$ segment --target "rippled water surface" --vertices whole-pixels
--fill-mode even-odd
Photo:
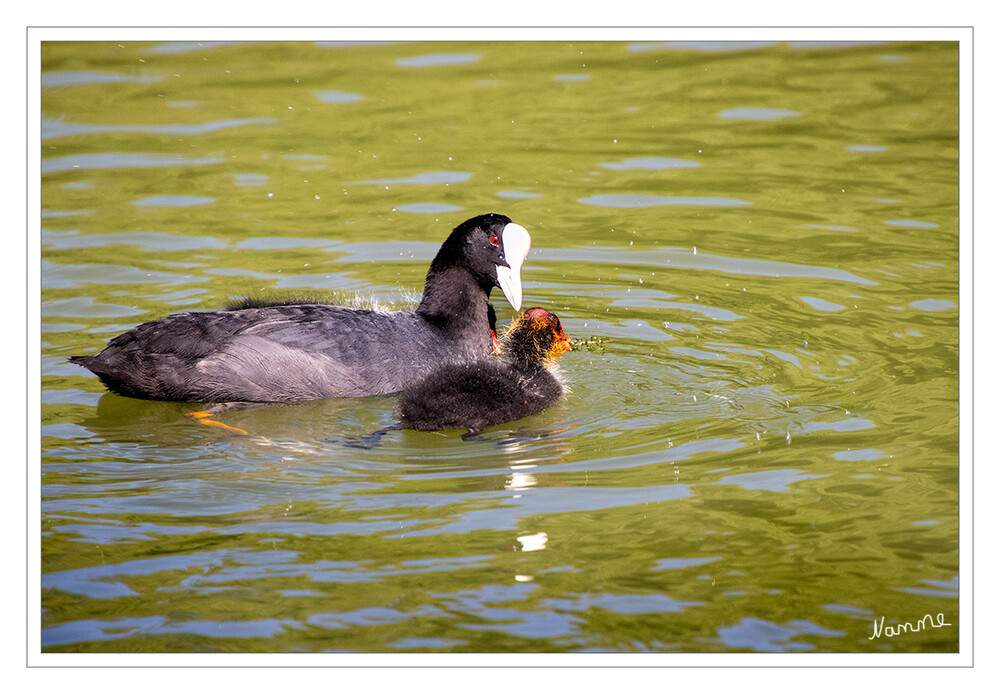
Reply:
[[[955,652],[958,647],[958,44],[405,43],[368,45],[304,43],[45,43],[42,52],[42,611],[42,646],[52,652],[580,652]],[[114,334],[170,312],[219,308],[233,295],[301,293],[403,306],[419,294],[429,261],[452,226],[487,210],[505,213],[529,229],[534,246],[524,269],[525,304],[553,310],[580,345],[560,361],[572,391],[550,410],[464,441],[460,432],[391,432],[370,446],[365,435],[393,424],[392,395],[228,412],[219,418],[247,435],[195,423],[187,406],[112,396],[66,357],[97,352]],[[910,622],[941,613],[948,625],[872,639],[874,621]],[[513,312],[494,291],[501,324]]]

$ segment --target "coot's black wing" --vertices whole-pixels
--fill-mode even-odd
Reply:
[[[203,359],[203,367],[221,380],[215,387],[223,390],[234,379],[244,380],[239,389],[256,386],[266,392],[281,392],[283,400],[293,400],[364,395],[395,392],[421,377],[434,366],[450,360],[470,360],[481,354],[465,354],[466,345],[453,343],[416,314],[408,312],[388,313],[321,305],[304,305],[276,311],[266,310],[249,325],[235,334],[226,347]]]
[[[92,357],[73,357],[73,361],[95,372],[110,390],[135,397],[185,401],[249,401],[278,402],[395,392],[426,374],[432,368],[451,361],[468,361],[488,353],[488,334],[473,349],[466,343],[451,341],[416,314],[407,312],[388,313],[317,304],[303,304],[234,311],[177,314],[144,324],[111,340],[104,352]]]
[[[198,362],[212,354],[246,324],[247,320],[237,312],[193,312],[176,314],[142,324],[110,340],[105,349],[97,355],[71,357],[70,361],[85,367],[95,373],[109,389],[120,394],[134,397],[170,400],[198,400],[207,398],[194,397],[201,376],[195,367]]]

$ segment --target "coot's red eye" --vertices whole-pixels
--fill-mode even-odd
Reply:
[[[494,246],[498,246],[499,244],[499,240],[498,236],[494,234],[490,236],[489,242]]]

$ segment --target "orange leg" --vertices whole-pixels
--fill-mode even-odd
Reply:
[[[245,430],[222,423],[211,419],[212,415],[211,413],[202,411],[194,411],[187,414],[198,422],[205,425],[216,426],[235,433],[246,435],[249,434]]]

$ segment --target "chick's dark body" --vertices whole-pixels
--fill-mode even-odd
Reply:
[[[438,382],[431,381],[420,387],[419,398],[403,393],[400,398],[399,411],[401,425],[405,428],[432,430],[467,428],[474,431],[515,420],[540,412],[559,400],[564,389],[556,377],[544,369],[530,374],[523,374],[509,364],[485,361],[478,364],[462,365],[451,370],[449,377]]]
[[[556,316],[542,309],[533,308],[527,311],[514,322],[501,341],[502,354],[472,363],[438,368],[421,381],[408,387],[400,393],[397,408],[401,428],[433,430],[466,428],[473,431],[523,418],[540,412],[558,401],[564,392],[563,384],[555,374],[554,359],[572,347]]]

